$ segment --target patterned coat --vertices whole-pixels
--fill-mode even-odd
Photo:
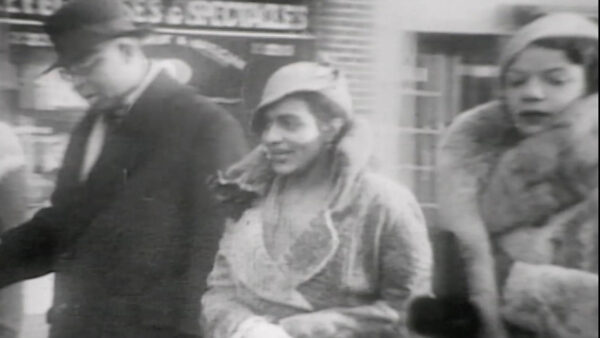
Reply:
[[[334,201],[319,214],[315,215],[308,229],[292,243],[283,257],[272,257],[269,253],[270,243],[264,241],[262,212],[263,202],[266,196],[262,195],[242,214],[238,221],[230,223],[221,242],[215,265],[208,282],[209,288],[202,301],[207,338],[230,338],[241,323],[250,318],[260,316],[274,323],[301,315],[311,315],[310,327],[313,337],[332,338],[390,338],[402,337],[405,310],[411,296],[430,290],[431,251],[422,213],[412,194],[392,181],[363,170],[364,143],[356,142],[361,134],[356,127],[345,138],[339,147],[335,163],[340,168]],[[257,150],[251,154],[263,162],[261,151]],[[242,183],[252,181],[247,174]],[[246,159],[245,165],[253,165]]]

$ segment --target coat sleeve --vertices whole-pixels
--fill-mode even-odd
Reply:
[[[80,225],[88,222],[97,209],[102,208],[102,199],[86,195],[64,183],[71,179],[70,175],[73,171],[78,146],[83,140],[85,132],[84,124],[90,121],[87,116],[74,130],[59,173],[56,188],[51,197],[51,206],[39,210],[32,219],[16,227],[4,232],[0,236],[0,288],[22,280],[39,277],[52,271],[56,255],[60,252],[60,248],[77,234],[82,229]]]
[[[220,251],[216,256],[212,272],[210,274],[207,282],[208,288],[202,299],[202,309],[203,307],[201,322],[205,336],[213,338],[231,338],[243,322],[258,316],[252,310],[240,301],[240,297],[237,297],[236,286],[235,282],[231,274],[231,269],[224,254]],[[222,240],[222,242],[227,240],[227,231]]]
[[[488,231],[480,214],[478,197],[480,181],[489,168],[489,161],[478,147],[486,140],[479,141],[473,137],[473,133],[482,133],[482,127],[490,126],[495,127],[496,123],[488,123],[478,115],[483,111],[490,108],[493,114],[494,107],[484,107],[470,112],[466,112],[457,118],[446,132],[441,141],[438,149],[436,174],[438,195],[440,226],[454,234],[457,240],[460,253],[465,264],[465,271],[467,276],[469,292],[471,301],[476,304],[482,315],[484,323],[485,337],[494,338],[501,338],[506,337],[498,309],[499,303],[494,268],[494,263]]]
[[[354,307],[328,309],[304,315],[297,315],[297,324],[293,324],[294,316],[281,321],[283,326],[296,325],[304,326],[300,331],[308,332],[307,337],[316,336],[330,338],[363,338],[372,337],[391,338],[401,336],[407,336],[406,317],[408,305],[413,297],[430,293],[432,266],[432,252],[424,217],[418,204],[412,193],[403,188],[389,189],[396,185],[390,181],[384,189],[388,191],[377,206],[370,205],[382,213],[380,230],[377,237],[378,266],[377,270],[379,275],[378,293],[381,297],[372,304]],[[365,226],[376,226],[374,223]]]
[[[204,291],[206,287],[206,278],[211,270],[218,247],[224,228],[225,214],[209,187],[209,178],[214,175],[220,170],[224,170],[247,153],[248,149],[244,134],[240,125],[230,114],[220,109],[215,108],[211,114],[207,115],[206,126],[199,135],[195,143],[197,146],[192,157],[194,173],[192,179],[193,187],[193,226],[195,230],[193,248],[193,271],[198,274],[194,279],[199,290]]]
[[[195,116],[188,126],[181,126],[179,130],[187,130],[189,135],[194,135],[193,140],[187,145],[191,170],[188,180],[189,186],[187,190],[190,195],[185,199],[190,203],[186,207],[191,211],[187,217],[186,239],[182,240],[186,247],[182,251],[185,255],[181,264],[185,278],[184,292],[185,296],[181,303],[183,313],[194,314],[194,322],[185,321],[180,325],[190,332],[198,331],[200,300],[207,287],[207,277],[212,268],[219,243],[224,227],[225,215],[209,188],[209,178],[241,158],[247,151],[247,145],[243,131],[240,125],[228,112],[213,104],[203,99],[192,104],[188,102],[180,102],[184,107],[179,108],[190,112],[189,116]],[[165,293],[161,296],[169,298],[169,293]]]
[[[49,219],[54,219],[54,212],[49,209],[43,210],[38,213],[37,220],[29,222],[29,225],[16,227],[24,220],[25,189],[24,156],[16,138],[11,137],[6,143],[7,133],[2,133],[0,143],[0,216],[8,228],[0,228],[0,288],[24,279],[36,277],[49,271],[50,262],[47,258],[51,250],[54,236],[50,230]]]
[[[59,241],[58,236],[57,220],[62,219],[64,214],[57,208],[49,207],[38,212],[33,219],[17,227],[4,232],[0,237],[0,288],[5,287],[11,284],[27,279],[37,278],[48,273],[52,272],[56,249]]]
[[[544,337],[553,338],[567,337],[578,338],[592,337],[598,334],[598,275],[583,271],[548,265],[535,265],[519,262],[512,268],[505,287],[503,314],[510,321],[539,334]]]

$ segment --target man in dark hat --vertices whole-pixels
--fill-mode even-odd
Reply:
[[[200,336],[199,315],[200,297],[218,245],[222,222],[206,184],[207,177],[237,159],[246,149],[241,128],[229,114],[172,79],[144,55],[141,39],[145,31],[134,26],[127,8],[118,0],[71,0],[50,17],[44,26],[57,51],[58,61],[53,66],[74,82],[74,88],[92,104],[90,110],[73,131],[50,207],[41,210],[30,221],[0,235],[0,287],[53,272],[55,276],[54,304],[48,314],[51,338],[171,338]]]

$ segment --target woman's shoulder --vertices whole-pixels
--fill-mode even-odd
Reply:
[[[368,173],[364,175],[363,191],[359,194],[370,199],[370,205],[381,209],[382,212],[386,212],[395,217],[403,217],[408,213],[412,214],[416,212],[420,218],[421,210],[414,194],[408,187],[390,178],[378,173]]]
[[[504,112],[502,104],[498,101],[493,101],[475,107],[456,116],[443,134],[441,145],[448,147],[470,145],[481,142],[485,143],[493,141],[507,131],[511,129],[512,125],[506,113]]]

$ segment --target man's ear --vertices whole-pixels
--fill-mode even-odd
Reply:
[[[135,40],[131,38],[121,38],[117,43],[117,47],[122,54],[125,58],[125,59],[129,61],[133,58],[140,47],[138,41]]]

